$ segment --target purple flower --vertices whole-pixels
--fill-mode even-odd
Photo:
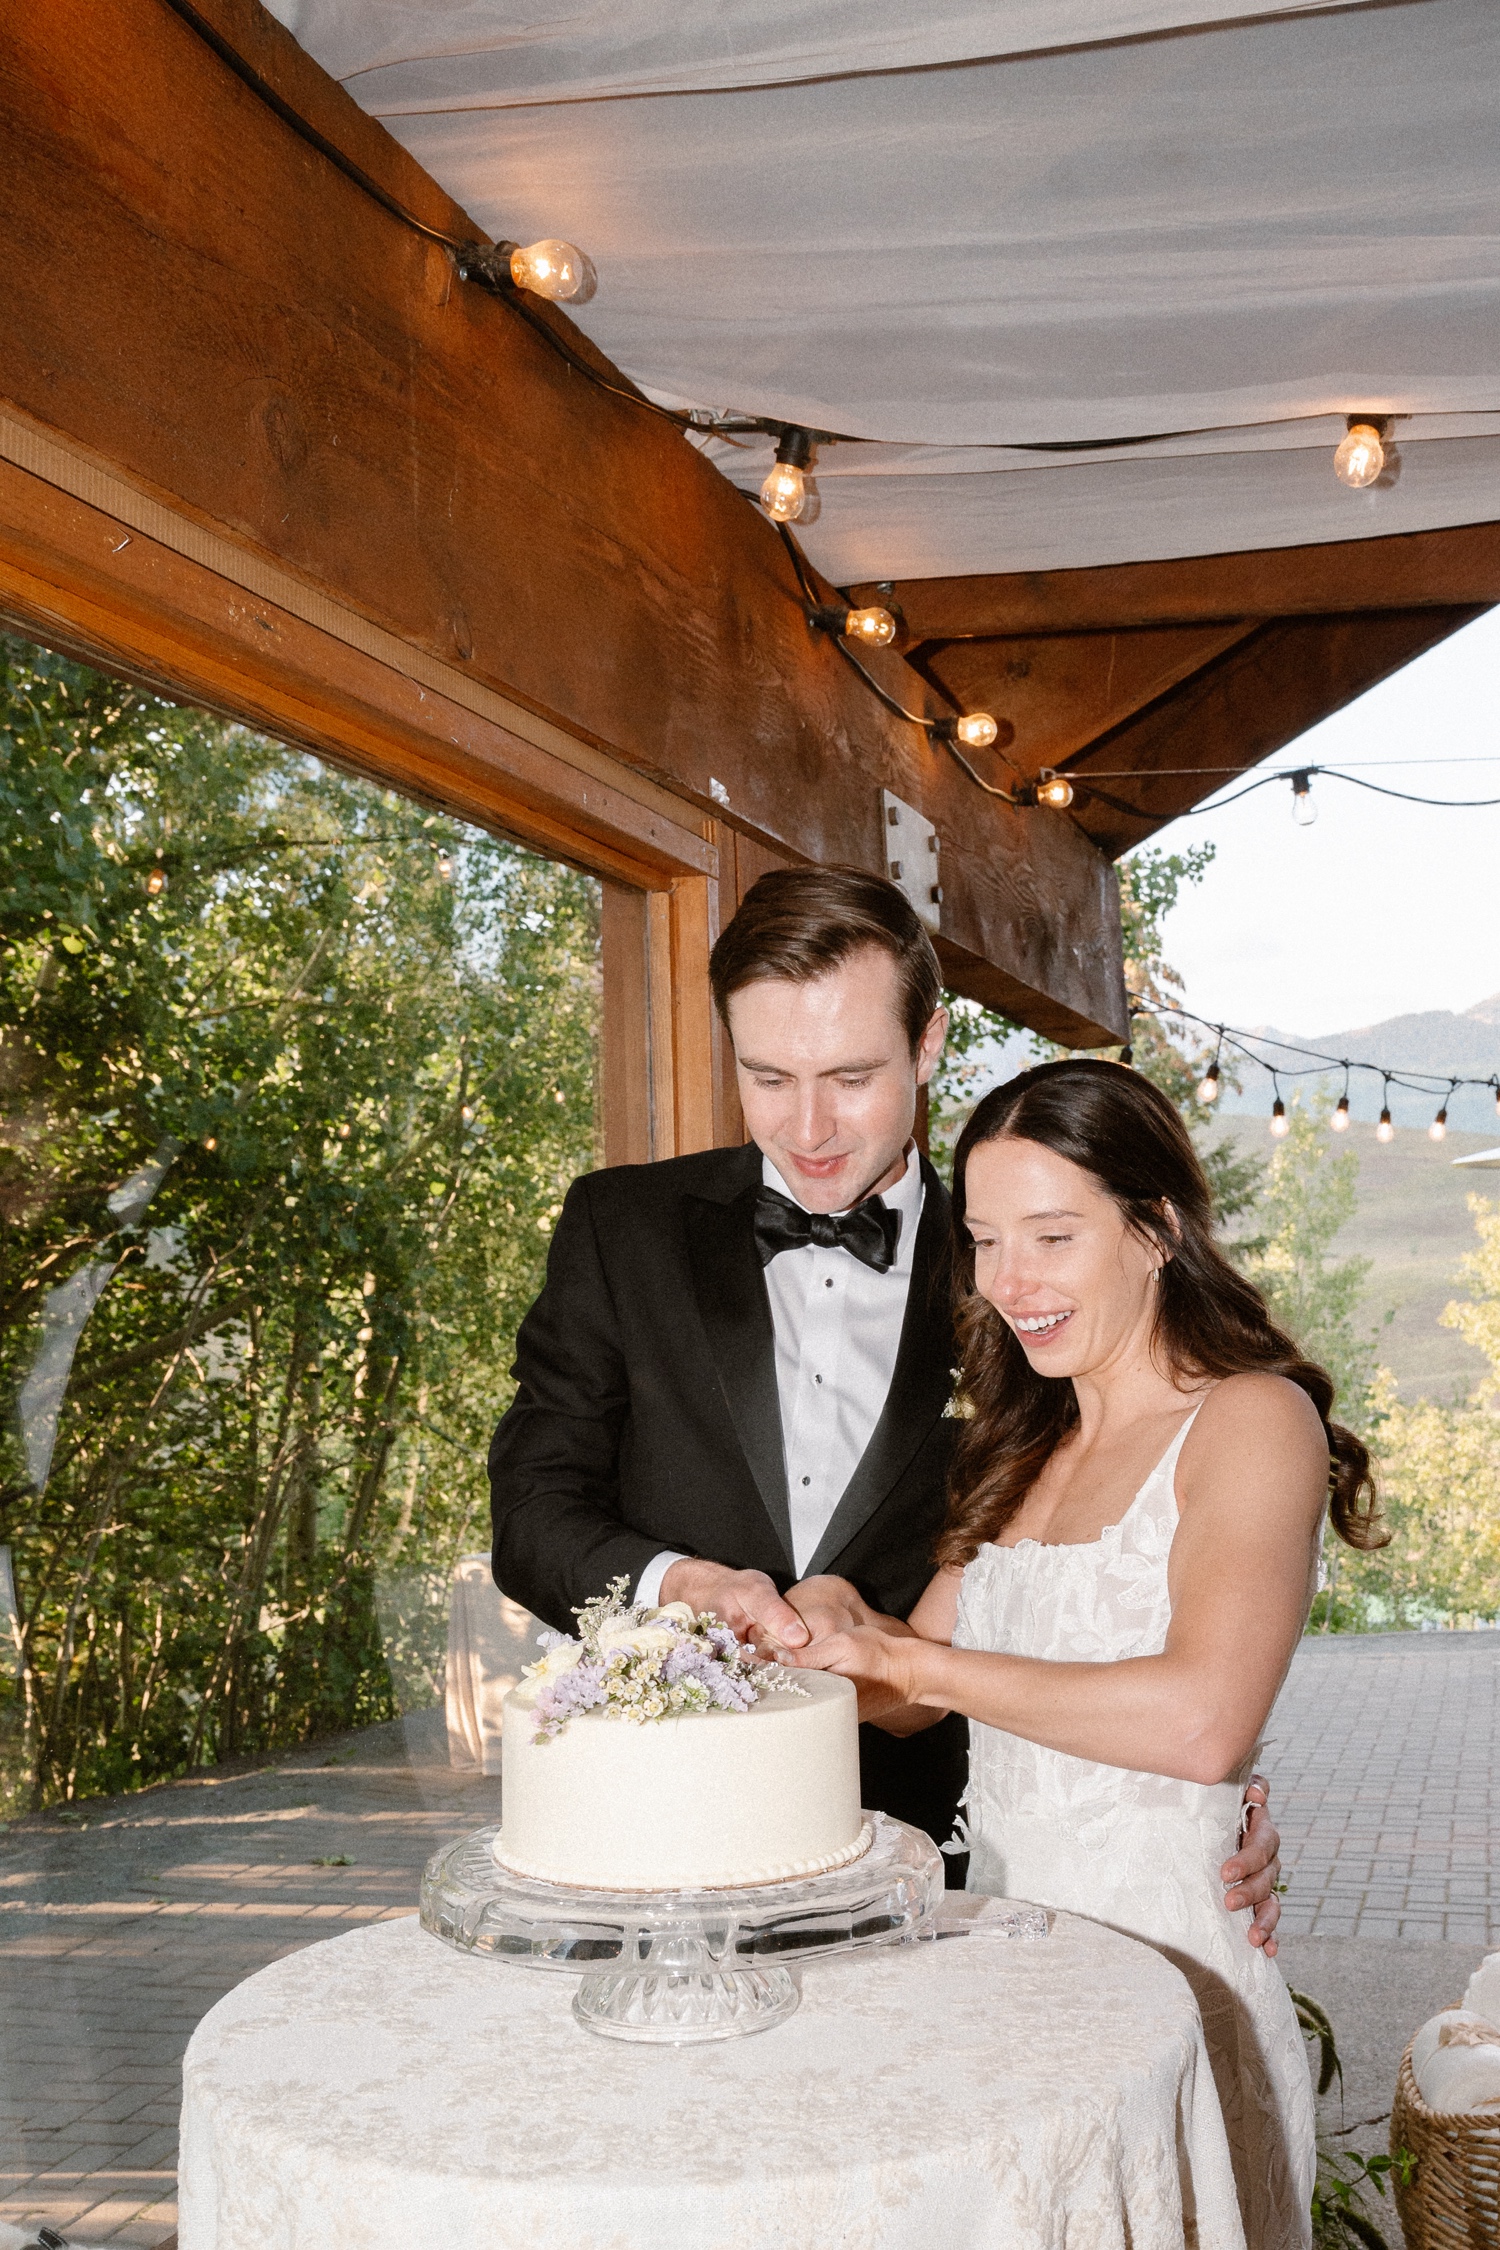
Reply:
[[[596,1707],[604,1701],[605,1667],[580,1663],[571,1669],[545,1682],[537,1696],[535,1706],[537,1735],[550,1737],[577,1713]]]

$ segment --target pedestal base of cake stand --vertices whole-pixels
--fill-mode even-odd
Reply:
[[[879,1813],[866,1813],[873,1839],[858,1860],[819,1876],[739,1889],[617,1893],[549,1883],[509,1873],[493,1857],[497,1827],[482,1829],[433,1856],[423,1878],[420,1915],[423,1928],[453,1947],[507,1965],[582,1976],[572,2012],[589,2031],[624,2040],[676,2044],[728,2038],[769,2028],[794,2012],[801,1994],[789,1969],[812,1958],[928,1936],[944,1880],[941,1856],[927,1835]]]

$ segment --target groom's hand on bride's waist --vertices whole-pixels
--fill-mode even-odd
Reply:
[[[1263,1774],[1253,1774],[1245,1792],[1245,1832],[1238,1850],[1221,1868],[1226,1910],[1237,1911],[1252,1907],[1255,1913],[1247,1933],[1250,1944],[1263,1948],[1269,1958],[1278,1952],[1275,1932],[1281,1909],[1278,1888],[1280,1874],[1279,1833],[1269,1814],[1269,1785]]]
[[[685,1601],[697,1612],[711,1610],[745,1642],[797,1649],[808,1643],[809,1631],[798,1612],[780,1595],[768,1574],[752,1570],[737,1570],[702,1558],[686,1558],[673,1562],[662,1577],[659,1602]]]

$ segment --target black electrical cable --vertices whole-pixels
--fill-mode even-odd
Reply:
[[[1349,1072],[1365,1071],[1422,1096],[1471,1086],[1500,1093],[1500,1077],[1455,1077],[1447,1073],[1427,1073],[1414,1069],[1406,1072],[1309,1048],[1270,1035],[1247,1032],[1214,1021],[1176,1004],[1163,1003],[1154,1007],[1134,1005],[1132,1015],[1179,1019],[1214,1034],[1220,1050],[1227,1045],[1268,1074],[1287,1077],[1320,1076],[1333,1069]],[[1304,1059],[1307,1068],[1296,1069],[1285,1063],[1272,1065],[1251,1043]]]
[[[1292,781],[1299,775],[1337,779],[1393,799],[1437,808],[1482,809],[1500,805],[1500,797],[1474,800],[1442,799],[1393,789],[1367,781],[1355,774],[1334,768],[1314,766],[1280,770],[1260,776],[1227,797],[1217,797],[1169,816],[1174,819],[1210,815],[1229,807],[1255,791],[1273,783]],[[1126,806],[1094,787],[1085,772],[1067,771],[1067,778],[1077,788],[1099,796],[1103,801],[1142,820],[1154,817],[1143,808]],[[1145,773],[1118,777],[1148,780],[1158,777]]]
[[[289,103],[239,51],[187,0],[166,0],[166,5],[207,45],[242,83],[293,132],[402,225],[452,253],[462,274],[503,298],[522,319],[567,364],[601,390],[648,411],[680,431],[693,426],[692,416],[662,407],[632,387],[608,380],[526,303],[522,294],[479,260],[495,247],[480,236],[461,239],[421,220]]]
[[[926,715],[909,711],[869,672],[841,635],[833,635],[835,644],[840,654],[882,704],[896,716],[922,729],[932,739],[935,732],[934,721]],[[787,525],[777,524],[778,533],[791,559],[800,591],[809,614],[823,606],[807,575],[805,560]],[[951,735],[943,734],[940,738],[964,772],[981,791],[1013,807],[1020,802],[1012,793],[986,781],[974,768]]]

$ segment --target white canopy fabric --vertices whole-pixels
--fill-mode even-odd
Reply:
[[[874,442],[824,448],[808,552],[836,582],[1091,564],[1343,539],[1500,518],[1500,11],[1491,0],[1401,0],[1385,5],[1235,7],[1216,0],[995,0],[989,5],[814,7],[809,0],[613,0],[550,18],[503,0],[271,0],[298,38],[494,236],[575,239],[597,263],[599,292],[575,317],[620,366],[661,401],[769,416]],[[1361,495],[1335,483],[1330,457],[1347,411],[1398,415],[1399,476]],[[765,452],[715,444],[712,455],[738,483],[758,484]]]

